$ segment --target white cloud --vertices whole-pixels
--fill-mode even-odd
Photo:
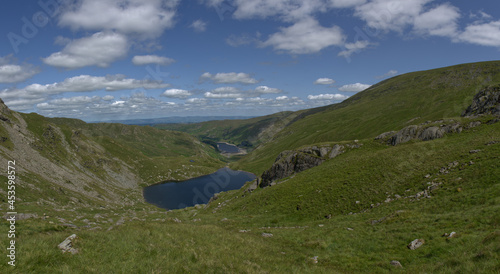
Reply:
[[[275,88],[271,88],[267,86],[259,86],[255,88],[255,92],[259,93],[260,94],[266,94],[277,93],[281,93],[282,91],[282,90]]]
[[[335,83],[335,80],[328,78],[319,78],[313,82],[315,83],[313,84],[320,85],[331,85]]]
[[[364,84],[358,83],[354,83],[356,84],[351,84],[345,85],[337,89],[340,91],[343,92],[357,92],[362,91],[370,87],[371,85]]]
[[[344,46],[345,50],[338,53],[338,56],[349,57],[354,53],[359,51],[369,46],[370,44],[370,42],[369,41],[359,40],[353,43],[348,43],[344,44]]]
[[[275,0],[271,1],[265,0],[236,0],[234,3],[235,10],[233,14],[233,18],[240,19],[265,18],[278,16],[280,18],[285,21],[296,21],[305,18],[318,11],[324,11],[326,6],[324,2],[320,0],[310,0],[306,1],[292,0]]]
[[[70,117],[84,119],[88,121],[103,120],[108,120],[112,119],[117,120],[136,118],[148,118],[162,116],[179,111],[179,105],[172,102],[166,102],[147,96],[143,93],[135,93],[131,95],[122,97],[118,100],[108,100],[107,96],[102,97],[96,96],[91,97],[87,96],[80,96],[63,98],[50,100],[36,105],[38,112],[43,115],[51,117],[57,116],[60,117]]]
[[[275,100],[282,101],[280,100],[285,100],[289,99],[288,96],[280,96],[275,98],[277,99]]]
[[[457,32],[457,21],[460,16],[459,9],[449,4],[443,4],[433,9],[419,15],[415,19],[414,24],[414,28],[418,33],[425,34],[440,36],[451,37],[455,36]]]
[[[175,62],[175,60],[167,57],[165,57],[154,55],[137,55],[132,58],[132,63],[135,65],[146,65],[150,64],[167,65],[171,64]]]
[[[276,50],[282,50],[287,51],[293,54],[305,54],[318,52],[325,48],[332,46],[339,46],[343,44],[344,38],[342,31],[338,26],[335,26],[328,28],[322,26],[314,19],[310,18],[306,18],[286,28],[281,28],[281,31],[273,34],[260,45],[264,47],[271,46]]]
[[[85,30],[111,30],[126,34],[133,34],[147,38],[152,38],[160,36],[165,29],[173,27],[175,23],[176,8],[179,0],[78,0],[64,10],[59,19],[59,26],[64,26],[69,27],[74,30],[84,29]]]
[[[128,42],[126,37],[118,33],[106,32],[99,32],[90,36],[74,40],[67,44],[62,51],[51,54],[48,58],[43,58],[44,63],[53,66],[70,69],[74,69],[89,66],[93,66],[106,67],[116,60],[125,56],[128,50]]]
[[[210,80],[217,84],[232,84],[236,83],[247,84],[254,84],[259,82],[259,81],[251,77],[251,75],[246,73],[237,73],[233,72],[227,73],[216,73],[215,75],[208,72],[201,74],[200,81]]]
[[[204,93],[205,98],[219,99],[223,99],[234,98],[232,99],[241,98],[245,98],[256,97],[260,96],[264,94],[273,94],[280,93],[283,91],[277,88],[273,88],[266,86],[259,86],[252,90],[247,90],[245,91],[235,87],[220,87],[208,92]]]
[[[24,110],[32,108],[34,104],[40,103],[47,100],[50,96],[70,92],[87,92],[101,90],[111,91],[141,89],[158,89],[167,87],[170,85],[161,82],[149,80],[141,80],[126,78],[122,75],[109,75],[104,77],[100,77],[85,75],[81,75],[65,79],[64,81],[51,84],[32,84],[20,89],[15,88],[0,90],[0,97],[16,110]],[[115,98],[106,97],[105,100],[111,100]]]
[[[336,8],[346,8],[355,7],[360,5],[366,3],[367,0],[330,0],[328,1],[331,7]]]
[[[402,31],[407,26],[413,23],[415,19],[423,10],[425,4],[433,0],[407,0],[403,1],[399,0],[374,0],[356,7],[355,15],[365,21],[369,27],[376,29],[383,30]]]
[[[209,92],[205,92],[204,96],[207,98],[218,99],[236,98],[239,98],[243,96],[243,94],[239,93],[219,93]]]
[[[347,99],[349,96],[344,95],[340,94],[320,94],[318,95],[308,95],[307,99],[308,98],[310,100],[332,100],[339,101]]]
[[[167,90],[161,94],[161,96],[173,98],[186,98],[192,95],[192,94],[190,91],[181,89],[169,89]]]
[[[17,83],[22,82],[32,77],[40,72],[40,69],[35,67],[30,64],[24,64],[22,65],[14,64],[15,59],[10,56],[0,57],[0,83]]]
[[[189,26],[192,28],[196,31],[198,32],[202,32],[206,31],[207,25],[207,23],[200,19],[195,21]]]
[[[500,47],[500,20],[487,23],[479,24],[474,24],[470,25],[465,28],[464,32],[457,36],[455,40],[457,42],[465,42],[478,45],[487,46]]]

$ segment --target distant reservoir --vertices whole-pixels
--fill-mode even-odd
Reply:
[[[217,148],[223,153],[234,154],[239,153],[241,152],[240,148],[239,148],[235,145],[227,143],[222,142],[218,142],[217,144]]]
[[[166,182],[149,186],[143,189],[143,193],[145,200],[149,203],[165,209],[178,209],[193,206],[196,204],[206,204],[214,194],[223,191],[238,189],[242,187],[246,182],[254,180],[257,177],[252,173],[241,171],[235,171],[228,168],[222,168],[214,173],[180,182]]]

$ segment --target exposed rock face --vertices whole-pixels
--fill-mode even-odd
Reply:
[[[282,152],[277,158],[275,162],[271,168],[263,173],[261,177],[262,179],[259,186],[262,187],[267,187],[274,181],[308,169],[319,165],[324,162],[324,159],[312,154],[302,152],[294,151],[287,150]]]
[[[274,181],[279,180],[308,169],[322,164],[325,160],[334,158],[343,153],[344,153],[346,148],[352,149],[361,147],[363,145],[356,142],[353,144],[348,144],[342,145],[336,144],[332,146],[315,146],[304,148],[297,150],[287,150],[279,154],[271,168],[264,172],[256,182],[257,185],[262,188],[272,185]]]
[[[472,104],[462,113],[462,116],[470,116],[481,115],[486,114],[500,116],[500,85],[495,86],[490,86],[480,91],[474,96]]]

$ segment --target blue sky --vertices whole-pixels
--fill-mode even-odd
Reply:
[[[258,116],[286,110],[296,110],[337,103],[382,80],[403,73],[465,63],[500,59],[500,2],[487,0],[470,1],[410,0],[193,0],[55,0],[25,1],[3,0],[0,12],[0,96],[10,108],[23,112],[36,112],[49,117],[70,117],[90,121],[177,116],[231,115]]]

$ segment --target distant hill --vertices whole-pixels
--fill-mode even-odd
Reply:
[[[194,123],[198,123],[207,121],[218,120],[225,120],[248,119],[253,118],[253,116],[171,116],[173,117],[168,117],[145,119],[135,119],[119,120],[99,121],[89,122],[92,123],[118,123],[130,125],[149,125],[151,126],[159,124],[174,124],[181,123],[179,124]]]

